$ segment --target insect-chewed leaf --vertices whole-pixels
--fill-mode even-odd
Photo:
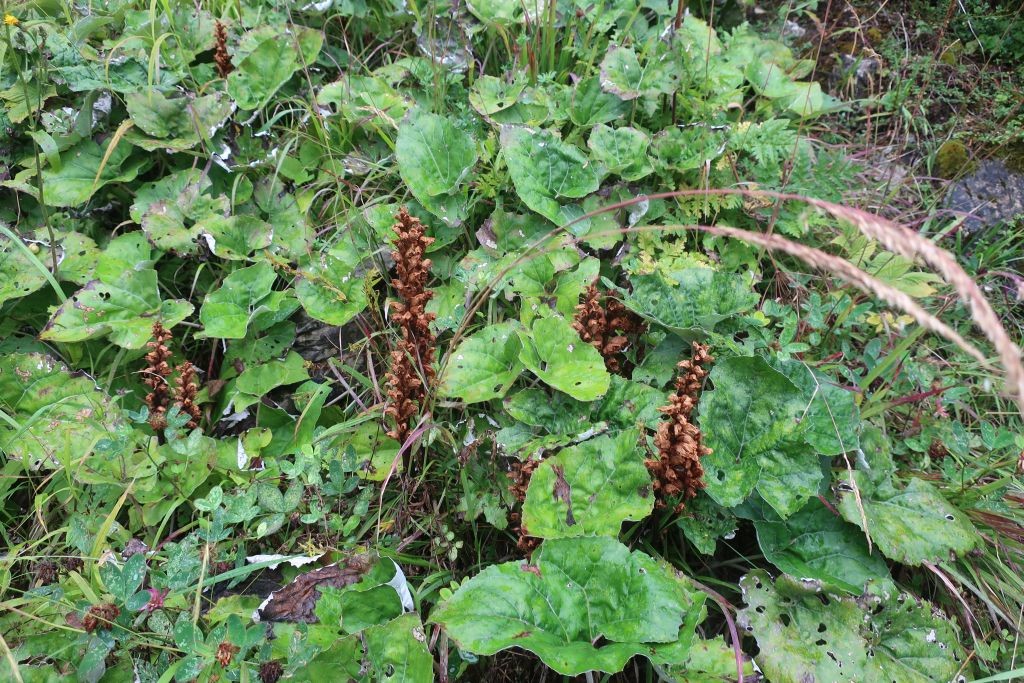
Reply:
[[[475,403],[503,397],[522,370],[523,365],[519,358],[522,343],[517,332],[522,326],[515,320],[486,327],[463,341],[455,350],[450,358],[442,382],[442,390],[446,395],[458,397],[468,403]]]

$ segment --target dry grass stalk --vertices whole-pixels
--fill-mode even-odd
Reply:
[[[974,322],[995,348],[1006,373],[1007,384],[1013,394],[1019,410],[1024,416],[1024,365],[1021,358],[1021,350],[1010,338],[995,312],[974,280],[957,262],[951,254],[918,234],[905,227],[858,209],[816,200],[806,200],[811,204],[824,210],[836,217],[848,221],[865,235],[876,240],[888,249],[907,258],[919,259],[936,271],[944,280],[952,286],[966,305]],[[981,358],[981,362],[988,365],[987,359]]]
[[[387,433],[402,444],[408,435],[410,419],[418,413],[424,402],[435,374],[434,366],[435,338],[429,326],[435,316],[424,309],[434,293],[426,288],[431,261],[425,257],[426,249],[434,240],[427,236],[422,223],[403,209],[396,215],[394,250],[392,252],[397,276],[391,282],[402,301],[391,302],[391,318],[398,324],[402,337],[391,355],[391,361],[387,376],[389,404],[385,410],[385,415],[391,418],[395,426]]]
[[[654,490],[658,507],[664,507],[669,500],[678,501],[675,507],[677,512],[685,506],[685,501],[693,498],[704,485],[703,477],[704,471],[699,459],[711,453],[710,449],[703,445],[701,432],[698,426],[691,421],[693,411],[697,404],[704,380],[709,372],[703,367],[714,360],[708,353],[708,347],[696,342],[692,342],[692,359],[678,362],[679,375],[675,383],[676,392],[670,397],[668,405],[658,409],[667,417],[659,425],[654,441],[659,451],[659,460],[647,460],[645,464],[654,477]]]

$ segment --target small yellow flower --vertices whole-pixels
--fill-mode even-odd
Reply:
[[[18,18],[10,14],[4,14],[4,23],[8,26],[17,26],[20,22]]]

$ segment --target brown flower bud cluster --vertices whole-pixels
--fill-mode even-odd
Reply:
[[[226,28],[223,23],[218,20],[215,23],[214,35],[215,39],[215,45],[214,60],[218,74],[222,78],[226,78],[233,70],[233,66],[227,48],[227,33]]]
[[[435,350],[435,338],[429,327],[435,316],[424,309],[434,294],[427,287],[431,261],[425,257],[426,249],[434,240],[426,235],[425,226],[403,208],[396,216],[394,248],[392,254],[395,264],[396,276],[391,282],[401,300],[391,303],[391,319],[395,321],[401,331],[401,339],[391,354],[391,362],[387,377],[389,404],[384,413],[395,423],[388,435],[401,443],[405,441],[409,430],[409,421],[419,412],[435,374],[433,366]]]
[[[623,372],[625,361],[623,352],[629,346],[630,338],[645,332],[646,326],[642,319],[624,306],[621,302],[610,295],[602,295],[593,283],[584,293],[582,302],[577,306],[573,326],[579,334],[582,340],[594,346],[601,354],[605,361],[606,369],[610,372],[619,374]]]
[[[542,461],[535,459],[517,460],[511,466],[507,475],[511,481],[509,491],[521,505],[525,500],[526,494],[532,474]],[[522,523],[521,512],[512,512],[510,515],[511,529],[518,534],[517,548],[525,555],[529,555],[539,546],[541,539],[530,536],[528,530]]]
[[[144,400],[149,410],[149,424],[158,434],[162,435],[167,426],[166,414],[172,402],[178,405],[181,412],[191,417],[186,426],[190,429],[198,428],[201,412],[195,401],[198,391],[195,367],[191,362],[185,361],[177,367],[178,376],[172,390],[170,379],[173,373],[169,362],[171,355],[169,344],[173,335],[158,321],[153,324],[151,341],[146,344],[151,349],[145,356],[146,366],[143,370],[143,383],[151,389]]]
[[[692,413],[697,404],[704,380],[708,372],[703,366],[715,360],[708,354],[708,347],[696,342],[692,343],[693,355],[691,359],[682,361],[677,365],[679,372],[675,385],[676,391],[670,398],[668,405],[659,409],[666,417],[659,425],[654,441],[659,453],[659,460],[648,460],[644,463],[655,478],[654,487],[658,507],[664,507],[669,500],[681,499],[675,507],[676,512],[683,508],[686,500],[693,498],[704,485],[703,476],[704,472],[699,459],[712,451],[703,445],[700,429],[691,422]]]
[[[86,632],[91,633],[100,628],[110,629],[111,624],[120,614],[120,610],[115,604],[105,603],[91,606],[85,615],[82,621],[83,628]]]
[[[201,417],[201,410],[195,402],[198,391],[195,366],[191,362],[186,360],[178,368],[178,377],[176,381],[175,399],[180,406],[181,412],[191,417],[186,425],[189,430],[197,428]]]
[[[222,667],[227,667],[229,666],[234,655],[240,652],[240,647],[227,641],[224,641],[219,644],[215,654],[215,658]]]
[[[163,327],[159,320],[153,324],[152,333],[152,341],[146,343],[150,350],[145,356],[146,366],[143,371],[143,383],[151,389],[145,398],[145,402],[149,409],[149,424],[155,431],[160,432],[167,427],[166,414],[169,403],[169,386],[168,379],[172,373],[168,360],[171,355],[168,343],[172,338],[171,332]]]

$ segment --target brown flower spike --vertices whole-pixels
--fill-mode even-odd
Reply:
[[[158,320],[153,324],[152,333],[152,340],[146,344],[151,350],[145,355],[146,366],[143,370],[143,383],[151,389],[144,400],[149,409],[149,424],[155,431],[160,432],[167,427],[166,414],[169,402],[169,384],[168,379],[172,373],[168,360],[171,354],[168,344],[172,337],[171,332],[163,327]]]
[[[675,507],[676,512],[682,509],[686,501],[694,497],[700,488],[704,488],[703,471],[700,458],[712,452],[702,444],[702,435],[698,427],[691,422],[692,413],[697,404],[704,379],[709,373],[703,366],[715,360],[708,354],[708,347],[693,341],[693,358],[678,363],[679,375],[676,382],[676,392],[670,397],[669,404],[659,409],[667,417],[659,425],[654,441],[660,456],[658,460],[648,460],[644,463],[655,478],[654,487],[658,507],[664,507],[669,500],[681,499]]]
[[[202,413],[195,401],[198,391],[196,380],[196,371],[194,366],[191,362],[186,360],[178,368],[178,377],[176,383],[174,395],[175,402],[179,405],[182,413],[191,416],[186,426],[190,430],[198,427]]]
[[[394,249],[391,254],[395,262],[396,277],[391,282],[401,300],[391,303],[391,317],[399,327],[402,337],[391,355],[391,362],[387,377],[389,404],[384,413],[395,423],[388,435],[401,443],[405,442],[409,429],[409,421],[419,412],[435,373],[433,366],[435,350],[435,338],[429,327],[435,316],[424,309],[434,294],[426,286],[429,277],[430,259],[425,258],[426,249],[434,240],[426,235],[425,226],[403,208],[396,216]]]
[[[533,473],[541,463],[542,460],[528,459],[526,460],[513,462],[507,475],[511,482],[509,491],[521,505],[524,501],[531,477]],[[510,513],[511,530],[518,534],[517,549],[528,557],[540,544],[541,539],[530,536],[528,529],[522,523],[522,513],[517,511]]]
[[[579,334],[582,340],[594,346],[601,354],[605,361],[606,369],[610,372],[619,374],[623,372],[625,359],[623,352],[629,344],[629,337],[641,334],[645,328],[643,321],[635,314],[627,309],[621,302],[609,295],[603,296],[593,283],[584,293],[582,302],[577,306],[573,326]]]
[[[214,30],[215,44],[214,60],[218,74],[221,78],[226,78],[233,70],[233,66],[227,48],[227,33],[224,24],[218,20],[215,23],[215,32]]]

